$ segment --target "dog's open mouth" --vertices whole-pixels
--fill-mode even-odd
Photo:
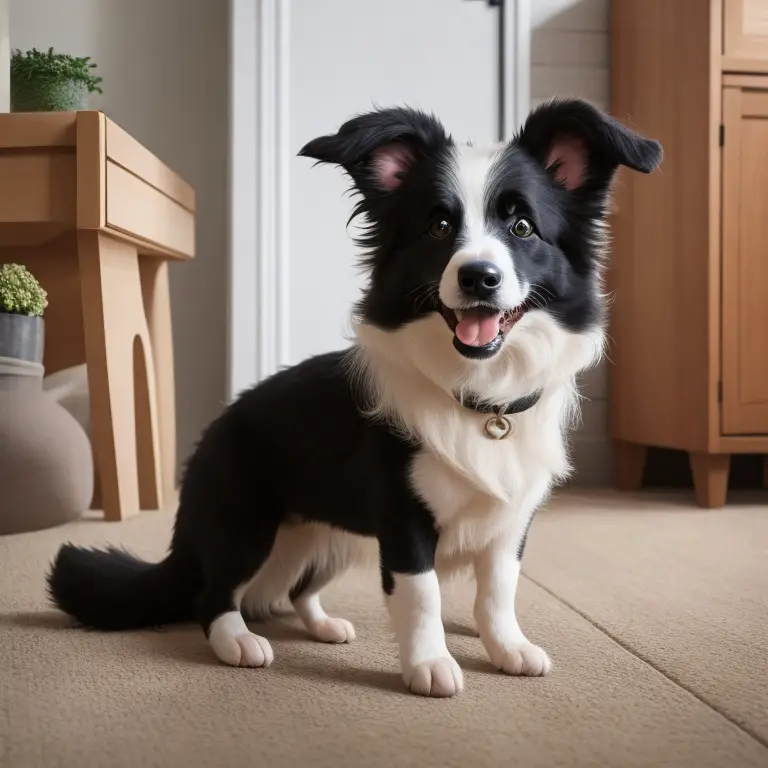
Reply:
[[[466,358],[483,359],[491,357],[499,351],[506,335],[523,316],[528,308],[524,303],[517,307],[505,310],[483,305],[469,308],[453,310],[443,305],[440,310],[448,326],[454,333],[453,346]]]

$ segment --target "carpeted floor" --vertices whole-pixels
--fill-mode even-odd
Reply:
[[[147,513],[118,525],[92,520],[42,532],[0,538],[0,764],[1,768],[82,767],[339,768],[633,767],[718,768],[768,767],[768,504],[734,503],[723,511],[702,511],[691,507],[689,497],[566,492],[558,496],[533,524],[518,603],[521,622],[531,639],[549,649],[556,666],[545,679],[513,679],[492,670],[471,628],[472,586],[458,583],[445,594],[445,618],[451,650],[465,670],[466,691],[455,700],[427,700],[404,693],[375,571],[352,573],[326,596],[326,608],[355,622],[358,640],[350,646],[327,646],[308,640],[293,617],[259,630],[272,639],[277,661],[269,670],[232,670],[217,663],[197,626],[106,635],[70,629],[66,620],[46,607],[43,576],[47,563],[63,540],[85,543],[120,542],[151,559],[163,556],[173,513]]]

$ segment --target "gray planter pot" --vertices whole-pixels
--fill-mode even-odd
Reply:
[[[0,311],[0,357],[13,358],[34,363],[42,363],[44,347],[44,322],[42,317],[9,313]]]
[[[77,421],[43,389],[43,365],[0,356],[0,536],[43,529],[79,518],[90,507],[94,488],[94,469],[90,441]]]
[[[89,93],[86,83],[73,80],[56,81],[27,79],[21,81],[11,79],[11,112],[29,112],[74,111],[87,109]]]

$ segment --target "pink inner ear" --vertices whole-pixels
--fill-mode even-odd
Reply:
[[[411,151],[403,144],[390,144],[379,148],[373,152],[373,166],[379,183],[385,190],[393,190],[400,186],[406,173],[413,162],[414,157]]]
[[[585,180],[588,162],[588,154],[586,146],[582,140],[574,137],[564,136],[556,139],[549,150],[546,164],[548,168],[557,162],[558,166],[555,172],[555,177],[566,189],[571,190],[575,189],[583,184]]]

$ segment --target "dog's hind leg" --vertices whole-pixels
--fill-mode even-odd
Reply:
[[[330,562],[319,566],[310,565],[290,593],[291,601],[299,617],[311,635],[322,642],[337,643],[347,643],[355,640],[355,631],[353,626],[347,619],[330,617],[325,613],[320,600],[320,591],[332,581],[338,574]]]
[[[273,652],[268,640],[249,631],[241,612],[241,603],[248,586],[268,558],[278,529],[276,524],[270,528],[266,526],[258,530],[258,540],[209,541],[203,563],[204,583],[198,606],[200,622],[212,648],[219,659],[228,665],[246,667],[267,667],[273,662]]]
[[[322,642],[335,643],[347,643],[356,639],[353,625],[346,619],[328,616],[323,609],[320,599],[320,592],[352,565],[368,561],[369,547],[362,537],[324,525],[311,524],[307,528],[308,538],[306,543],[312,552],[300,577],[293,585],[290,591],[290,599],[299,617],[311,635]]]
[[[274,614],[284,599],[289,598],[296,613],[312,636],[321,641],[336,643],[350,642],[356,635],[349,621],[327,616],[321,607],[319,592],[341,575],[349,566],[366,558],[367,548],[362,538],[321,523],[289,521],[280,526],[269,557],[250,584],[243,599],[243,612],[247,617],[262,619]]]

